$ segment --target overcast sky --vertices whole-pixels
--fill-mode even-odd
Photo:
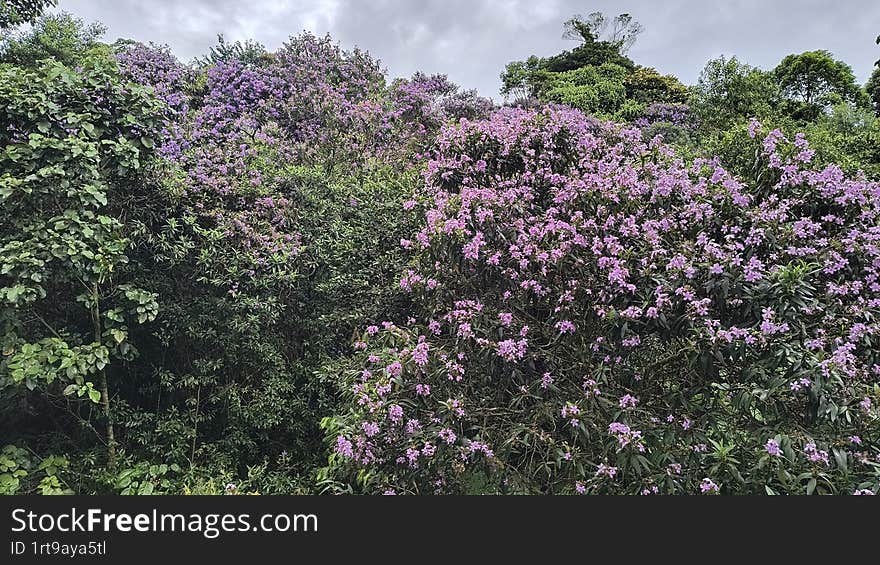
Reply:
[[[307,29],[321,35],[328,32],[346,48],[362,47],[381,60],[392,76],[410,76],[415,70],[445,74],[461,85],[498,99],[499,74],[506,63],[533,55],[548,56],[577,45],[561,38],[563,21],[574,15],[602,11],[611,16],[627,11],[646,28],[628,54],[635,62],[675,75],[688,84],[694,83],[707,60],[722,54],[738,56],[743,62],[771,69],[786,54],[825,48],[852,66],[860,82],[866,81],[880,52],[874,40],[880,32],[880,0],[580,0],[112,0],[61,0],[58,7],[88,21],[100,21],[109,28],[105,40],[121,37],[169,45],[184,62],[208,50],[220,32],[231,40],[252,38],[274,50],[288,37]]]

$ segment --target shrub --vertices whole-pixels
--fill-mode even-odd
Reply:
[[[877,315],[880,306],[879,185],[846,176],[835,166],[811,169],[812,153],[802,135],[788,141],[777,129],[759,138],[759,123],[749,125],[761,165],[754,178],[736,179],[711,159],[686,163],[657,141],[644,143],[639,131],[586,118],[577,111],[550,108],[539,112],[504,109],[485,121],[444,128],[425,174],[423,228],[411,238],[418,251],[400,284],[419,303],[409,322],[368,327],[357,340],[351,362],[340,374],[348,406],[323,422],[333,454],[322,477],[370,492],[428,493],[487,492],[566,493],[859,493],[877,491],[879,481]]]

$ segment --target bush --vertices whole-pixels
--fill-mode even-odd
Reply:
[[[749,127],[761,165],[755,177],[741,182],[710,159],[685,163],[661,143],[642,143],[640,132],[586,118],[576,110],[546,109],[540,112],[505,109],[487,121],[444,128],[425,174],[423,228],[412,237],[418,250],[400,284],[419,304],[408,324],[369,326],[358,339],[350,365],[340,372],[348,406],[322,423],[334,453],[322,477],[370,492],[431,493],[490,492],[553,493],[844,493],[876,491],[880,482],[878,451],[877,316],[880,306],[879,185],[846,176],[837,167],[809,168],[813,154],[802,135],[789,142],[777,129],[760,140],[757,121]]]

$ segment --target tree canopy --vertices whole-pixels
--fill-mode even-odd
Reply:
[[[754,117],[765,116],[778,99],[779,93],[773,75],[741,62],[735,57],[722,56],[717,59],[710,60],[701,72],[697,83],[692,90],[691,102],[695,110],[704,122],[720,128],[725,128],[735,122]]]
[[[0,44],[0,61],[14,64],[22,67],[35,66],[39,60],[50,57],[69,66],[75,66],[80,59],[84,58],[89,51],[99,45],[98,39],[105,33],[106,28],[98,23],[87,24],[67,13],[42,15],[35,19],[31,28],[11,35]]]
[[[872,104],[875,112],[880,117],[880,65],[873,72],[865,86],[866,92],[870,98]]]
[[[600,12],[595,12],[586,17],[577,15],[564,23],[564,38],[576,40],[580,43],[575,49],[544,58],[533,56],[524,61],[510,62],[502,75],[502,95],[522,101],[533,100],[567,104],[589,113],[608,117],[633,118],[652,103],[683,103],[687,98],[687,89],[676,77],[661,74],[655,69],[638,65],[624,54],[644,29],[628,13],[610,19]]]
[[[592,43],[602,40],[615,47],[619,53],[625,54],[643,31],[643,26],[634,20],[630,14],[626,13],[621,14],[609,20],[602,12],[593,12],[586,17],[579,15],[575,15],[563,24],[564,31],[563,38],[579,41],[583,44]]]
[[[0,0],[0,29],[14,27],[22,24],[33,23],[40,17],[46,8],[53,6],[57,4],[57,0]]]
[[[835,60],[829,52],[824,50],[817,50],[786,56],[773,71],[780,88],[782,96],[795,103],[801,103],[802,111],[814,114],[840,101],[864,103],[863,94],[857,83],[851,67],[842,61]]]

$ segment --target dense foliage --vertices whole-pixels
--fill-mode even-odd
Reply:
[[[88,429],[98,433],[90,422],[90,408],[63,398],[80,398],[102,404],[108,460],[114,462],[116,447],[107,381],[125,372],[122,366],[138,352],[128,339],[129,326],[150,321],[155,317],[156,295],[129,283],[126,271],[127,256],[123,222],[114,214],[110,200],[131,185],[140,184],[140,174],[162,120],[162,105],[143,87],[121,83],[105,53],[98,52],[82,61],[76,72],[49,58],[35,72],[5,65],[0,72],[1,121],[9,125],[0,135],[2,171],[0,197],[3,201],[0,261],[3,282],[1,315],[4,387],[12,386],[11,395],[2,399],[9,404],[30,400],[31,410],[13,416],[39,417],[59,402]],[[28,391],[46,393],[49,398],[19,398]]]
[[[837,167],[808,168],[813,154],[802,137],[789,142],[775,129],[758,145],[761,158],[753,179],[737,180],[711,159],[685,164],[663,145],[643,142],[638,131],[595,122],[576,111],[552,108],[541,112],[497,112],[491,120],[445,129],[426,171],[425,224],[413,239],[421,252],[400,285],[419,297],[422,317],[415,326],[367,328],[356,368],[348,372],[351,414],[327,425],[335,431],[337,458],[373,472],[360,476],[366,490],[414,492],[492,490],[503,492],[696,492],[708,483],[727,492],[848,492],[877,486],[880,459],[862,438],[876,435],[876,323],[880,286],[877,206],[880,184],[846,178]]]
[[[862,88],[847,65],[823,50],[788,56],[769,72],[728,57],[710,61],[692,88],[625,55],[642,28],[630,15],[575,17],[565,23],[565,37],[579,42],[571,51],[509,64],[502,77],[505,108],[436,74],[388,80],[376,58],[306,32],[272,52],[254,42],[219,41],[205,56],[185,65],[166,47],[123,40],[104,45],[101,28],[60,13],[38,17],[46,2],[2,2],[0,11],[0,183],[0,493],[381,493],[874,494],[880,487],[880,325],[880,121],[877,117],[877,74]]]
[[[0,29],[27,23],[32,23],[37,20],[45,9],[56,4],[58,0],[0,0]]]

